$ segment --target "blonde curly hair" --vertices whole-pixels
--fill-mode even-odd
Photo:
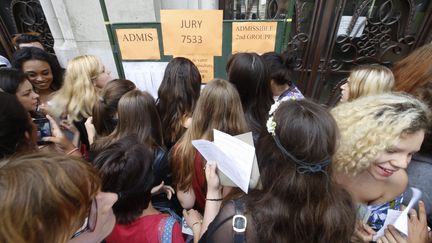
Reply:
[[[359,98],[350,102],[342,103],[331,110],[331,113],[335,118],[341,134],[339,146],[333,158],[333,164],[336,170],[352,174],[356,174],[364,170],[388,148],[394,145],[403,134],[411,134],[421,130],[426,130],[430,122],[430,111],[426,105],[412,96],[400,93],[387,93],[385,94],[374,95]]]

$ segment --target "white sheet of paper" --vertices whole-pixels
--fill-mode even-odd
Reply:
[[[363,16],[359,16],[355,24],[354,25],[353,29],[349,35],[351,37],[359,37],[361,36],[366,25],[367,19],[367,18]],[[342,16],[341,19],[338,30],[337,35],[337,36],[342,35],[348,35],[347,31],[352,18],[352,16]]]
[[[387,227],[388,224],[394,225],[396,229],[397,229],[401,232],[406,235],[408,235],[408,211],[417,203],[420,198],[422,194],[420,190],[416,188],[412,187],[411,186],[412,193],[412,197],[408,205],[405,209],[404,211],[393,210],[391,209],[388,210],[386,219],[383,226],[377,233],[373,238],[373,242],[377,240],[384,235],[384,231]]]
[[[216,162],[219,170],[221,171],[240,188],[246,193],[248,192],[249,184],[252,168],[253,161],[255,156],[255,148],[252,146],[232,136],[214,129],[214,143],[206,140],[193,140],[192,144],[202,155],[206,159],[208,163],[212,163]]]
[[[191,228],[188,226],[184,217],[182,217],[182,222],[181,220],[182,228],[182,233],[186,234],[191,235],[193,236],[193,232]]]
[[[139,90],[146,91],[150,93],[156,100],[158,96],[157,92],[163,78],[166,66],[167,66],[168,62],[123,62],[122,64],[126,79],[128,79],[135,83],[135,84]]]
[[[223,165],[219,166],[219,162],[218,165],[219,169],[233,181],[237,185],[246,193],[248,192],[250,178],[251,176],[253,162],[255,155],[255,147],[242,141],[241,140],[230,135],[214,129],[214,144],[229,157],[233,161],[228,165]]]
[[[411,186],[412,193],[412,197],[407,207],[405,208],[401,214],[401,215],[396,221],[394,224],[395,228],[406,235],[408,235],[408,218],[407,216],[410,209],[414,207],[414,206],[418,201],[421,197],[422,193],[419,189],[412,187]]]

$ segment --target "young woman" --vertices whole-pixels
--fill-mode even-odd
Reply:
[[[29,114],[18,100],[15,95],[9,94],[4,92],[0,92],[0,113],[3,114],[0,118],[0,158],[7,157],[20,153],[25,153],[37,151],[38,129]],[[66,138],[57,124],[50,116],[47,116],[51,127],[52,136],[46,137],[45,136],[44,141],[53,143],[52,146],[46,146],[48,147],[69,155],[81,156],[81,154],[70,141]]]
[[[273,100],[269,83],[269,77],[267,69],[262,58],[255,53],[236,53],[228,61],[226,68],[229,82],[233,83],[236,88],[240,96],[241,102],[248,125],[253,134],[254,142],[256,142],[261,131],[265,128],[265,124],[268,117],[268,112],[273,102]]]
[[[165,242],[171,242],[180,243],[184,242],[179,222],[174,218],[167,214],[163,214],[154,207],[151,201],[151,190],[153,186],[154,175],[152,170],[153,164],[153,153],[146,146],[140,143],[136,136],[128,135],[114,143],[100,153],[93,163],[99,171],[102,179],[102,190],[105,191],[113,192],[119,195],[119,199],[113,208],[117,221],[113,231],[105,240],[109,243],[114,242],[119,243],[124,242],[131,243],[148,242],[152,243]],[[167,240],[159,240],[166,237]]]
[[[45,51],[35,47],[28,47],[17,50],[14,54],[13,63],[13,67],[18,69],[22,71],[26,74],[27,78],[33,86],[35,90],[40,96],[40,104],[46,105],[52,93],[60,88],[63,82],[63,71],[60,66],[56,63],[50,55]]]
[[[135,90],[136,88],[135,84],[130,80],[118,79],[114,79],[105,85],[101,92],[100,96],[98,100],[95,104],[93,108],[93,112],[92,123],[94,126],[96,136],[101,137],[106,136],[113,132],[117,124],[117,109],[120,98],[126,93],[132,90]]]
[[[6,157],[21,152],[35,151],[37,147],[36,128],[32,122],[29,114],[19,102],[15,95],[3,92],[0,92],[0,114],[2,114],[0,117],[0,158]]]
[[[91,55],[83,55],[74,58],[68,63],[62,88],[55,93],[52,98],[49,109],[54,116],[64,118],[70,123],[73,122],[80,133],[80,138],[81,144],[85,145],[82,150],[84,152],[90,148],[90,144],[88,140],[88,135],[84,124],[87,118],[91,117],[94,104],[97,102],[101,88],[102,88],[112,79],[109,71],[106,71],[104,66],[98,57]]]
[[[263,53],[262,57],[266,65],[269,72],[270,78],[270,85],[273,96],[274,101],[277,101],[287,96],[289,97],[293,97],[296,99],[303,99],[304,97],[298,88],[297,88],[292,80],[292,67],[290,67],[292,60],[291,58],[275,52]]]
[[[426,103],[431,110],[432,106],[432,70],[429,65],[432,61],[432,44],[427,44],[415,50],[406,57],[394,65],[393,71],[395,75],[396,82],[394,90],[401,92],[406,92],[418,98]],[[429,127],[420,151],[414,155],[408,169],[409,181],[409,185],[420,189],[423,193],[424,202],[426,207],[428,225],[432,228],[432,200],[426,200],[428,199],[432,199],[432,189],[430,186],[429,179],[432,172],[432,127]],[[403,202],[409,202],[410,197],[405,197]]]
[[[154,99],[150,94],[144,91],[132,90],[123,95],[119,100],[117,109],[118,117],[117,125],[112,133],[107,136],[97,138],[92,146],[92,157],[94,158],[112,144],[129,135],[135,135],[140,143],[148,148],[154,154],[153,167],[154,181],[153,186],[162,188],[162,192],[166,193],[167,197],[164,195],[154,195],[152,199],[155,206],[166,207],[172,209],[177,209],[175,197],[171,201],[172,188],[167,186],[172,184],[171,174],[167,157],[162,138],[162,130]]]
[[[117,194],[100,192],[100,179],[95,170],[87,163],[79,159],[54,153],[33,153],[13,157],[0,161],[0,241],[21,243],[28,242],[32,243],[41,242],[57,242],[62,243],[71,242],[75,243],[80,242],[95,243],[100,242],[112,231],[115,221],[111,206],[117,201]],[[90,220],[87,225],[86,216]],[[87,226],[81,230],[80,226]],[[71,240],[74,235],[77,236]]]
[[[32,112],[36,111],[38,106],[38,102],[39,94],[35,93],[32,85],[28,80],[25,74],[18,69],[8,68],[0,68],[0,87],[4,92],[16,95],[19,101],[24,107],[27,111]]]
[[[140,143],[151,149],[157,158],[154,162],[154,172],[156,177],[155,181],[155,185],[159,185],[163,181],[168,184],[171,182],[169,177],[170,175],[168,162],[166,160],[165,156],[165,151],[162,138],[162,130],[159,117],[156,108],[154,99],[150,94],[144,91],[132,90],[123,95],[119,100],[117,112],[118,114],[118,118],[117,125],[112,133],[107,136],[98,138],[92,146],[92,149],[95,156],[101,152],[106,148],[120,139],[129,135],[136,135]]]
[[[171,169],[173,174],[173,178],[179,200],[183,208],[189,209],[194,208],[203,213],[205,202],[205,180],[203,168],[206,163],[202,156],[196,150],[192,145],[191,141],[197,139],[213,140],[213,128],[232,135],[242,134],[248,130],[241,105],[240,98],[234,86],[225,80],[216,79],[211,81],[206,85],[201,94],[192,117],[192,121],[191,125],[180,140],[176,144],[171,151]]]
[[[363,65],[357,67],[352,70],[348,78],[346,83],[341,86],[341,90],[342,96],[340,100],[343,102],[353,100],[360,97],[370,95],[382,93],[391,91],[394,85],[395,81],[392,71],[386,67],[381,65]]]
[[[332,180],[332,173],[331,158],[336,150],[338,134],[336,123],[327,110],[318,104],[306,100],[288,101],[274,103],[278,106],[270,116],[267,129],[269,133],[263,133],[257,143],[257,158],[260,166],[262,189],[253,191],[241,198],[228,202],[217,215],[221,194],[218,177],[215,173],[215,169],[210,166],[206,168],[208,191],[203,225],[201,232],[206,231],[202,237],[200,242],[294,242],[298,243],[321,242],[349,242],[355,223],[355,217],[351,216],[355,213],[354,206],[349,194]],[[207,223],[212,221],[211,214],[216,212],[217,216],[206,230]]]
[[[181,57],[176,57],[169,62],[165,70],[164,77],[158,91],[158,95],[157,106],[158,110],[164,130],[164,142],[169,150],[180,138],[190,124],[190,120],[200,94],[201,82],[201,76],[196,66],[188,59]]]
[[[358,224],[355,236],[358,240],[366,242],[371,241],[375,231],[379,230],[383,225],[388,208],[399,210],[402,199],[401,194],[405,191],[408,181],[406,170],[412,156],[419,150],[429,123],[430,112],[425,104],[410,96],[399,94],[384,94],[362,97],[350,102],[342,103],[331,110],[341,132],[340,144],[333,160],[337,172],[335,179],[350,192],[353,198],[360,205],[359,218],[369,225]]]

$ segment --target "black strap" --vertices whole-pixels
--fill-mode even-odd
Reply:
[[[242,218],[246,217],[244,215],[244,205],[243,201],[239,200],[233,200],[235,208],[235,214],[233,217],[233,233],[234,231],[233,242],[236,243],[244,243],[246,242],[246,238],[245,235],[246,231],[239,232],[235,230],[234,229],[235,226],[239,227],[239,225],[236,225],[236,222],[234,222],[236,216],[241,216]],[[247,221],[243,222],[244,226],[245,229],[246,225],[246,222]],[[235,221],[241,220],[243,219],[238,219]]]

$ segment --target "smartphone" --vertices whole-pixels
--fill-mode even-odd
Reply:
[[[32,121],[36,124],[37,128],[37,144],[39,145],[43,145],[49,143],[51,142],[43,141],[44,136],[45,137],[49,137],[52,136],[51,127],[49,120],[46,118],[37,118]]]

